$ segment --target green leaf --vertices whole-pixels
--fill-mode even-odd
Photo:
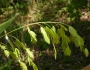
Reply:
[[[69,47],[67,47],[64,52],[64,53],[66,56],[70,56],[71,55],[71,51]]]
[[[9,57],[10,53],[8,50],[4,50],[4,53],[6,57]]]
[[[27,49],[26,48],[26,46],[15,37],[14,36],[10,36],[13,37],[15,40],[14,44],[19,48]]]
[[[68,30],[64,25],[60,24],[61,28],[63,28],[66,32]]]
[[[23,62],[19,61],[21,69],[24,70],[28,70],[26,64]]]
[[[26,51],[29,56],[29,57],[34,58],[33,52],[31,52],[29,48],[26,48]]]
[[[18,15],[17,13],[15,16],[5,22],[1,24],[0,25],[0,32],[1,34],[4,30],[5,29],[11,24]]]
[[[87,48],[86,48],[85,47],[84,53],[87,58],[89,54],[89,52]]]
[[[54,33],[56,33],[56,29],[55,26],[51,26],[53,27],[50,29],[52,29]]]
[[[75,37],[78,35],[76,30],[71,26],[69,26],[69,31],[72,36]]]
[[[77,35],[74,41],[76,47],[83,46],[84,46],[84,42],[83,38],[78,35]]]
[[[75,39],[76,38],[71,35],[70,36],[70,39],[73,43]]]
[[[37,42],[36,34],[32,31],[28,28],[30,27],[27,27],[28,31],[29,35],[30,33],[31,39],[32,44],[33,43]]]
[[[40,27],[41,32],[45,41],[49,44],[50,44],[50,39],[47,34],[44,28],[42,27]]]
[[[70,43],[70,38],[66,35],[65,34],[63,40],[64,38],[65,42]]]
[[[33,69],[36,70],[38,70],[37,66],[33,63],[32,66],[33,64]]]
[[[20,52],[16,47],[14,53],[16,56],[16,58],[20,58]]]
[[[6,48],[6,46],[2,45],[0,45],[0,48],[3,50],[7,49]]]
[[[62,27],[61,28],[57,30],[57,32],[60,38],[61,36],[63,38],[65,34],[65,32]]]
[[[51,40],[54,44],[58,44],[60,42],[58,34],[57,35],[56,30],[54,26],[50,29],[51,28],[47,27],[45,29],[48,35],[51,39]]]
[[[28,55],[27,59],[29,63],[29,65],[32,65],[34,70],[38,70],[37,66],[35,64],[29,56]]]

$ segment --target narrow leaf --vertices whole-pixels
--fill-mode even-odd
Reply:
[[[6,29],[14,20],[18,15],[17,13],[15,16],[5,22],[0,25],[0,33],[4,31],[4,29]]]
[[[21,48],[26,49],[26,46],[15,37],[14,36],[10,36],[13,37],[15,40],[14,44],[19,48],[20,47]]]

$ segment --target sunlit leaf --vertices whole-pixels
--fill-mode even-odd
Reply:
[[[49,45],[50,43],[50,39],[47,34],[44,28],[42,26],[40,29],[44,39]]]
[[[47,33],[51,39],[53,38],[54,34],[53,30],[46,26],[45,29]]]
[[[74,41],[76,47],[83,46],[84,46],[84,42],[83,38],[78,35],[78,37],[77,35]]]
[[[60,43],[59,37],[57,33],[56,32],[56,28],[53,26],[52,28],[46,27],[45,29],[47,33],[51,39],[51,41],[55,44],[56,44]]]
[[[33,69],[36,70],[38,70],[37,66],[33,63],[32,66],[33,64]]]
[[[10,53],[8,50],[4,50],[4,53],[6,57],[9,57]]]
[[[66,56],[70,56],[71,55],[71,51],[69,47],[67,47],[64,52],[64,53]]]
[[[33,52],[31,52],[29,48],[26,48],[26,51],[29,56],[29,57],[34,58],[34,56]]]
[[[28,32],[30,34],[31,38],[31,42],[35,43],[36,41],[37,43],[37,40],[35,32],[31,31],[29,28],[30,27],[26,27],[28,28]]]
[[[0,45],[0,47],[3,51],[4,50],[7,48],[3,45]]]
[[[26,48],[26,46],[16,38],[17,37],[12,36],[15,40],[14,44],[19,48],[27,49]]]
[[[78,35],[76,30],[71,26],[69,26],[69,31],[72,36],[75,37]]]
[[[65,34],[65,30],[64,32],[63,28],[61,28],[57,30],[58,35],[63,38]]]
[[[16,47],[14,53],[16,56],[16,58],[20,58],[20,52]]]
[[[56,29],[53,25],[51,29],[55,32],[53,33],[56,33]]]
[[[20,62],[20,66],[22,70],[28,70],[26,64],[25,63],[20,61],[19,64]]]
[[[85,47],[84,53],[87,58],[89,54],[89,52],[87,48],[86,48]]]
[[[61,28],[63,28],[66,32],[68,30],[64,25],[60,24]]]
[[[11,57],[15,60],[17,60],[16,53],[14,52],[10,52]]]

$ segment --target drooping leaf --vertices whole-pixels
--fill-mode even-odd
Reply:
[[[61,28],[57,30],[58,35],[63,38],[65,34],[65,32],[62,27]]]
[[[44,39],[49,45],[50,43],[50,39],[47,34],[44,28],[42,26],[40,29]]]
[[[53,26],[52,25],[51,32],[53,33],[52,37],[52,41],[55,45],[56,44],[60,43],[59,37],[57,33],[56,32],[56,28]]]
[[[71,35],[70,36],[70,39],[73,43],[75,39],[76,38]]]
[[[33,65],[33,69],[36,70],[38,70],[37,65],[36,67],[35,63],[31,64]]]
[[[55,44],[61,43],[60,42],[59,37],[57,33],[56,34],[56,30],[54,26],[52,28],[46,27],[45,29],[47,33],[51,39],[51,41]]]
[[[60,24],[61,28],[63,28],[66,32],[68,30],[64,25]]]
[[[6,57],[9,57],[10,53],[8,50],[4,50],[4,53]]]
[[[19,14],[16,14],[15,16],[5,22],[1,24],[0,25],[0,33],[4,31],[4,29],[6,29],[15,19]]]
[[[15,60],[17,60],[16,54],[14,52],[10,51],[10,53],[11,57]]]
[[[19,61],[21,69],[24,70],[28,70],[26,64],[24,62],[20,61]]]
[[[66,56],[70,56],[71,54],[71,49],[68,47],[67,47],[64,52],[64,53]]]
[[[54,32],[55,33],[56,33],[56,29],[55,26],[51,26],[53,27],[51,28]]]
[[[10,51],[10,54],[14,60],[16,60],[20,58],[20,52],[16,47],[14,51]]]
[[[33,52],[31,52],[29,48],[26,48],[26,51],[29,56],[29,57],[34,58]]]
[[[70,43],[70,38],[66,35],[64,35],[64,38],[65,42]]]
[[[6,48],[6,46],[2,45],[0,45],[0,48],[3,50],[7,49]]]
[[[51,38],[51,40],[54,35],[53,30],[52,32],[52,28],[51,30],[50,28],[46,26],[45,29],[50,38]]]
[[[19,48],[26,49],[26,46],[16,38],[17,37],[12,36],[15,40],[14,44]]]
[[[87,48],[86,48],[85,47],[84,53],[87,58],[89,54],[89,52]]]
[[[83,38],[78,35],[77,35],[74,41],[76,47],[83,46],[84,46],[84,42]]]
[[[30,33],[31,39],[32,44],[33,43],[37,42],[37,40],[35,32],[32,31],[28,28],[30,27],[27,27],[28,31],[29,35]]]
[[[61,47],[63,50],[63,52],[66,48],[66,45],[65,40],[62,39]]]
[[[75,37],[78,35],[76,30],[71,26],[69,26],[69,31],[72,36]]]
[[[38,70],[37,66],[35,64],[29,56],[28,55],[27,59],[29,63],[30,66],[31,64],[34,70]]]
[[[20,52],[16,47],[14,53],[16,56],[16,58],[20,58]]]

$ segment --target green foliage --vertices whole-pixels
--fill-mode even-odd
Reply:
[[[19,14],[16,14],[16,15],[7,21],[1,24],[0,27],[0,33],[4,31],[4,29],[6,29],[15,19]]]
[[[34,32],[29,29],[29,27],[27,27],[28,31],[29,35],[30,33],[31,39],[32,44],[33,43],[37,42],[36,35]]]
[[[26,64],[23,62],[19,61],[20,65],[22,69],[23,70],[28,70]]]
[[[75,46],[80,48],[80,51],[84,53],[87,58],[89,54],[89,52],[87,48],[84,48],[84,41],[82,37],[78,35],[77,31],[71,26],[66,24],[67,23],[72,21],[75,20],[77,21],[80,20],[81,13],[80,13],[79,9],[84,8],[87,6],[87,0],[81,0],[83,1],[75,0],[53,0],[49,1],[43,0],[25,0],[27,1],[21,0],[12,0],[12,2],[11,2],[8,0],[3,0],[5,1],[0,1],[0,13],[3,13],[10,14],[6,12],[14,12],[13,9],[15,10],[15,13],[19,12],[21,16],[19,17],[22,17],[23,14],[29,14],[27,15],[31,17],[21,18],[20,18],[21,24],[24,26],[19,26],[21,27],[14,29],[16,30],[12,30],[9,33],[5,31],[5,36],[4,34],[6,41],[7,39],[8,44],[0,44],[0,47],[3,51],[5,57],[19,64],[22,70],[28,70],[27,63],[33,67],[34,70],[39,70],[33,61],[34,57],[33,51],[32,53],[31,48],[26,46],[27,44],[26,45],[22,42],[14,35],[10,34],[11,33],[20,29],[24,30],[25,27],[27,31],[31,40],[30,43],[31,41],[30,45],[28,46],[31,46],[31,43],[34,45],[35,44],[38,42],[42,43],[44,47],[48,46],[46,45],[45,44],[51,45],[52,43],[53,47],[54,54],[53,54],[55,59],[57,59],[57,48],[61,48],[63,51],[65,56],[70,56],[73,51],[72,52],[71,46],[68,45],[73,42],[75,45]],[[17,13],[16,15],[7,21],[1,24],[0,27],[0,33],[2,33],[15,19],[18,15]],[[61,19],[60,22],[53,22],[54,20],[60,18],[61,16],[65,16],[66,14],[65,20]],[[7,64],[11,62],[9,62],[4,65],[4,66],[0,68],[0,70],[2,70],[6,67],[7,67],[11,70],[10,65]],[[32,19],[36,23],[25,24],[29,22],[26,21],[33,22],[29,20]],[[45,20],[53,21],[51,22],[36,22],[37,21],[47,21]],[[40,28],[34,27],[34,25],[39,25]],[[40,33],[40,38],[39,38],[38,37],[39,34],[37,33]],[[40,42],[42,40],[47,43]],[[35,19],[34,20],[33,18],[33,14],[35,17]],[[25,62],[27,59],[27,62],[26,64]],[[33,25],[34,29],[32,27]],[[10,11],[8,10],[11,9]],[[40,39],[40,41],[39,40],[37,39]],[[43,40],[42,39],[43,36]],[[12,61],[11,63],[13,63]],[[11,4],[13,5],[10,5]],[[88,6],[89,8],[89,5]],[[25,21],[27,22],[24,22]]]
[[[44,39],[48,44],[50,44],[50,40],[44,28],[42,26],[40,29]]]

